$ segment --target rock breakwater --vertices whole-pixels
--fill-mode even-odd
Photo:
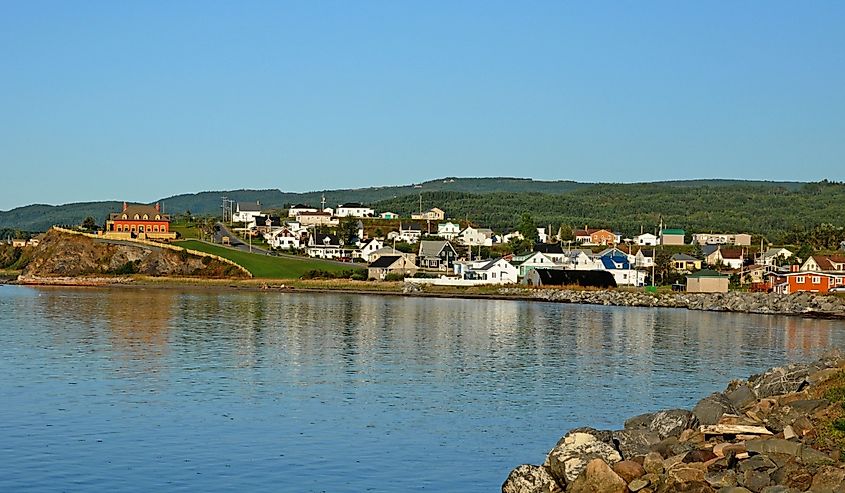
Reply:
[[[688,492],[707,493],[786,493],[803,492],[824,493],[845,492],[845,464],[842,459],[845,448],[845,357],[837,352],[810,364],[796,364],[772,369],[744,380],[731,382],[724,391],[705,397],[692,410],[672,409],[636,416],[626,421],[622,430],[573,429],[557,442],[542,465],[522,465],[514,469],[502,486],[502,493],[577,493],[596,492],[619,493],[633,492],[650,493]]]
[[[677,293],[657,294],[620,290],[583,290],[515,288],[509,287],[500,289],[499,293],[506,296],[517,296],[556,302],[624,306],[647,307],[683,308],[694,310],[789,315],[799,315],[838,318],[845,318],[845,298],[829,295],[819,295],[808,293],[785,294],[736,292],[722,293]]]

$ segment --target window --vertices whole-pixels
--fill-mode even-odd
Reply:
[[[135,214],[134,217],[135,220],[139,220],[139,215],[137,214]]]
[[[836,279],[836,283],[837,285],[841,285],[845,284],[845,278],[844,278],[841,277]]]
[[[799,284],[802,284],[806,282],[806,280],[804,276],[796,276],[795,278],[795,282]]]
[[[156,215],[155,218],[155,220],[160,220],[161,218],[161,216],[160,215]]]
[[[820,284],[821,282],[821,278],[818,276],[812,276],[811,280],[812,284]]]
[[[126,220],[127,218],[128,220],[128,216],[125,214],[123,214],[122,217],[122,219]]]
[[[148,220],[149,218],[150,217],[146,214],[144,214],[143,217],[144,220]]]

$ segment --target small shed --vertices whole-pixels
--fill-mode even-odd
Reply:
[[[687,292],[692,293],[724,293],[728,292],[729,282],[729,277],[713,270],[709,269],[704,269],[691,275],[687,276]]]

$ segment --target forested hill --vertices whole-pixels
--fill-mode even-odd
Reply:
[[[728,185],[674,186],[668,183],[638,184],[600,184],[575,190],[566,194],[508,193],[473,194],[454,192],[423,193],[424,208],[436,206],[446,211],[451,218],[464,219],[502,231],[515,229],[523,212],[530,213],[538,225],[552,225],[554,231],[561,223],[577,229],[585,226],[607,228],[629,235],[637,234],[641,231],[654,232],[662,219],[667,227],[682,228],[690,232],[747,232],[766,235],[770,241],[780,241],[789,232],[828,223],[841,227],[845,225],[845,185],[830,183],[805,184],[799,188],[746,182]],[[379,210],[387,210],[406,215],[419,210],[419,197],[412,196],[380,201],[373,205]]]
[[[726,180],[677,181],[640,184],[591,184],[568,181],[543,181],[514,178],[446,178],[417,184],[301,193],[288,193],[277,190],[245,190],[217,191],[178,195],[160,200],[165,213],[182,214],[188,211],[195,215],[219,214],[223,196],[236,201],[260,201],[265,208],[280,209],[299,202],[318,206],[323,195],[329,207],[345,202],[359,202],[371,204],[380,211],[389,210],[406,214],[418,209],[421,194],[424,207],[441,207],[452,217],[467,218],[503,231],[514,228],[521,212],[530,211],[540,224],[557,223],[611,227],[626,232],[639,232],[640,225],[653,230],[661,215],[668,224],[689,229],[746,230],[757,232],[781,231],[796,224],[839,223],[843,219],[841,186],[833,184],[806,184],[794,182],[761,182]],[[102,224],[108,213],[120,210],[121,201],[66,204],[61,206],[31,205],[0,213],[0,228],[42,231],[54,224],[78,224],[89,215]]]

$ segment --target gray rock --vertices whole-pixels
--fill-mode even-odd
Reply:
[[[754,376],[749,379],[748,385],[757,397],[761,399],[763,398],[800,391],[809,383],[807,379],[811,370],[810,366],[801,364],[794,364],[784,367],[773,368],[761,375]]]
[[[723,394],[719,393],[714,393],[707,397],[697,403],[692,412],[698,420],[700,425],[710,425],[717,424],[724,414],[738,414],[739,412],[730,399]]]
[[[645,430],[655,432],[663,439],[672,436],[679,436],[683,430],[697,426],[698,422],[695,416],[692,412],[681,409],[672,409],[637,416],[626,421],[625,426],[626,430],[632,429]]]
[[[738,477],[740,485],[754,492],[759,492],[764,488],[771,485],[771,479],[768,474],[761,471],[749,470]]]
[[[704,479],[709,485],[715,488],[722,488],[726,487],[737,486],[737,476],[735,471],[728,469],[729,470],[717,471],[710,471],[706,473]]]
[[[825,407],[829,405],[829,401],[825,399],[815,399],[813,400],[802,400],[794,401],[788,404],[789,407],[798,412],[804,414],[811,414],[817,410]]]
[[[800,458],[803,463],[807,465],[820,465],[834,462],[826,454],[806,446],[800,443],[776,438],[766,438],[768,439],[747,440],[746,445],[748,452],[766,455],[773,454],[784,454],[794,456]]]
[[[800,493],[800,490],[783,485],[775,485],[773,486],[768,486],[762,489],[760,493]]]
[[[821,468],[817,474],[813,478],[811,491],[814,493],[842,493],[845,489],[845,470],[830,466],[826,466]]]
[[[660,436],[655,432],[644,430],[629,429],[627,430],[615,431],[612,435],[612,440],[616,443],[616,447],[624,459],[629,459],[634,457],[648,454],[651,450],[652,446],[660,442]]]
[[[746,385],[739,385],[733,390],[727,393],[726,396],[736,409],[742,409],[750,405],[754,404],[757,400],[756,396],[752,390]]]
[[[744,460],[739,463],[739,471],[744,472],[750,470],[772,470],[776,468],[776,464],[765,455],[756,455],[748,459]]]
[[[512,471],[502,486],[502,493],[563,493],[563,490],[545,467],[541,466],[527,465],[520,465]]]
[[[586,433],[570,433],[549,453],[547,461],[552,475],[563,484],[574,481],[586,468],[588,463],[593,459],[599,458],[610,464],[622,460],[621,455],[611,446],[597,439],[594,435]]]

